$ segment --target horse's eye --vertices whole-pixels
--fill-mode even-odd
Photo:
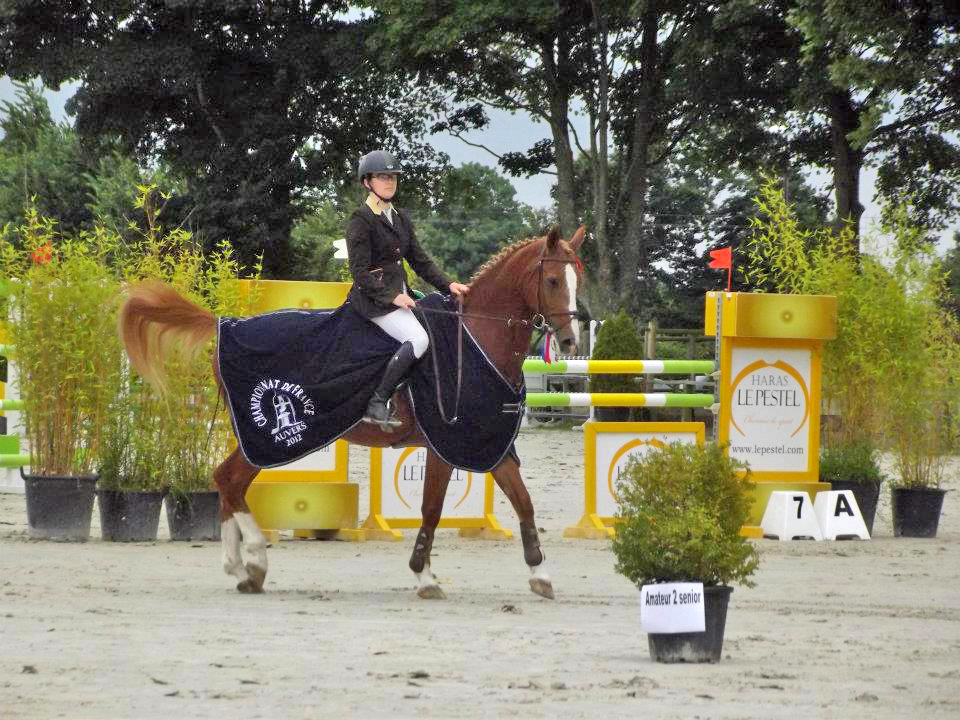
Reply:
[[[555,278],[549,278],[547,282],[548,282],[549,287],[554,288],[555,288],[559,287],[560,283],[559,279]]]

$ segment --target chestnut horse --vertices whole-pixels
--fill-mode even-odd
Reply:
[[[575,352],[579,336],[574,316],[580,265],[576,253],[585,238],[582,226],[567,243],[555,227],[547,236],[528,239],[505,248],[484,264],[475,275],[463,303],[463,323],[502,375],[516,386],[522,378],[522,366],[535,325],[544,320],[555,330],[559,344],[566,354]],[[155,281],[133,285],[123,306],[120,321],[120,333],[133,366],[147,379],[163,391],[163,358],[176,343],[194,351],[216,335],[218,320],[214,315],[182,297],[172,287]],[[245,493],[259,471],[236,449],[213,473],[219,491],[224,570],[238,579],[237,590],[246,593],[262,592],[267,570],[266,542],[245,501]],[[430,569],[431,548],[453,468],[428,448],[422,506],[422,521],[409,564],[417,579],[420,598],[445,597]],[[530,571],[529,584],[533,592],[552,599],[553,590],[540,549],[532,502],[522,479],[517,461],[509,454],[491,471],[495,480],[511,502],[519,518],[524,557]],[[417,427],[405,392],[397,392],[392,400],[401,424],[387,432],[375,425],[360,423],[343,437],[351,443],[373,447],[427,446]],[[465,391],[480,392],[465,378]],[[224,390],[214,361],[218,386]]]

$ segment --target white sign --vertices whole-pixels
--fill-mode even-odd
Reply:
[[[631,458],[643,456],[652,449],[674,443],[696,444],[698,440],[696,432],[613,432],[599,431],[596,435],[595,474],[597,507],[596,512],[600,517],[612,517],[618,515],[618,503],[616,495],[616,489],[623,471]]]
[[[381,452],[381,484],[382,488],[381,511],[383,516],[389,518],[420,518],[426,469],[426,449],[422,447],[404,448],[383,448]],[[454,469],[448,485],[442,512],[443,518],[472,517],[483,517],[483,507],[485,475]]]
[[[817,493],[814,503],[814,512],[825,540],[832,540],[855,537],[864,540],[869,540],[870,536],[862,516],[855,497],[852,490],[830,491]]]
[[[343,238],[342,239],[334,240],[332,244],[335,249],[334,256],[335,259],[348,259],[348,254],[346,240],[347,239]]]
[[[754,471],[804,472],[808,469],[810,414],[820,409],[810,407],[811,365],[811,349],[736,347],[732,350],[731,369],[729,436],[729,457],[749,463]]]
[[[824,539],[808,493],[801,491],[775,491],[770,494],[761,522],[764,537],[782,540],[789,540],[810,538],[819,541]]]
[[[658,583],[643,586],[641,590],[641,624],[644,632],[652,634],[667,634],[705,631],[703,583]]]

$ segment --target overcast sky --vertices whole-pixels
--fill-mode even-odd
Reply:
[[[525,115],[489,110],[491,124],[481,132],[464,134],[469,141],[485,145],[498,153],[526,150],[536,142],[549,137],[549,127],[541,121],[533,121]],[[466,162],[478,162],[492,167],[496,165],[496,159],[484,150],[472,147],[445,133],[430,137],[434,146],[448,154],[455,166]],[[530,178],[509,178],[517,191],[518,200],[529,205],[542,207],[550,204],[549,190],[555,180],[555,175],[543,174]],[[861,200],[866,208],[861,226],[866,232],[879,217],[879,208],[873,201],[876,172],[870,168],[864,168],[861,177]],[[57,91],[47,90],[46,94],[54,119],[68,120],[63,107],[74,91],[74,84]],[[830,184],[830,175],[824,171],[811,171],[807,173],[809,182],[822,191]],[[0,102],[15,98],[13,85],[8,77],[0,77]],[[943,233],[939,244],[942,252],[952,246],[952,233],[960,224],[955,222],[953,227]],[[586,118],[574,116],[573,121],[582,139],[586,137]]]

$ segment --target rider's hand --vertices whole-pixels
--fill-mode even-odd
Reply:
[[[399,293],[393,300],[394,305],[401,308],[413,309],[416,305],[414,300],[404,293]]]
[[[449,285],[449,289],[452,295],[456,296],[460,296],[464,295],[468,293],[470,289],[468,285],[462,284],[457,282],[453,282]]]

